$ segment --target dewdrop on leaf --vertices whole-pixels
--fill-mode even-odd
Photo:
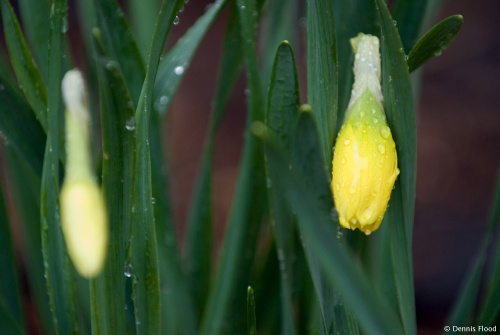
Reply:
[[[107,214],[100,188],[96,181],[93,172],[90,151],[88,130],[89,116],[86,100],[84,83],[81,73],[75,69],[67,72],[62,81],[62,89],[63,97],[66,108],[65,120],[66,126],[66,166],[64,182],[61,190],[60,197],[61,224],[69,255],[75,267],[81,276],[88,278],[96,277],[102,269],[105,262],[107,248],[108,232]]]
[[[395,181],[399,173],[395,143],[392,137],[391,131],[387,124],[383,107],[383,98],[380,82],[380,65],[379,42],[377,37],[361,33],[350,41],[355,54],[354,67],[354,74],[355,78],[349,104],[345,116],[344,122],[338,135],[336,141],[332,165],[332,181],[331,186],[340,224],[343,228],[358,229],[368,235],[378,229],[385,213]]]

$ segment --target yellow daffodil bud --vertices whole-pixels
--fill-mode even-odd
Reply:
[[[355,79],[350,100],[343,124],[336,140],[332,165],[332,181],[331,185],[335,202],[335,206],[338,212],[340,225],[345,228],[358,229],[369,235],[379,227],[387,207],[392,189],[399,172],[397,165],[397,155],[395,145],[390,129],[387,124],[383,107],[383,98],[380,82],[380,65],[379,42],[377,37],[360,33],[356,38],[351,39],[351,44],[355,54],[354,67],[354,73]]]
[[[84,83],[81,73],[77,70],[72,70],[67,72],[62,81],[62,88],[63,96],[66,107],[66,166],[64,183],[60,195],[61,225],[70,257],[80,275],[87,278],[96,277],[101,271],[105,261],[108,237],[107,215],[105,206],[99,186],[96,182],[92,167],[88,132],[89,114],[86,102]]]

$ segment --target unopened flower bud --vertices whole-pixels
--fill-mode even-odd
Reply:
[[[343,124],[336,140],[334,155],[332,165],[332,189],[336,208],[338,212],[340,225],[345,228],[359,229],[367,235],[378,229],[385,213],[395,181],[399,173],[395,144],[383,110],[383,98],[380,82],[380,65],[379,42],[377,37],[360,33],[356,38],[350,40],[355,54],[354,67],[355,79],[351,97]]]
[[[79,70],[71,70],[66,73],[62,83],[63,96],[66,107],[66,166],[64,183],[60,195],[61,225],[70,257],[80,275],[89,278],[97,276],[100,272],[105,262],[107,248],[108,232],[107,213],[100,189],[95,179],[92,167],[88,134],[89,114],[87,106],[83,79]]]

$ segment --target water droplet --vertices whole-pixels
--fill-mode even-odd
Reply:
[[[173,24],[176,25],[178,25],[180,22],[179,16],[175,16],[174,21],[173,19]]]
[[[133,131],[135,128],[136,122],[134,117],[129,118],[126,122],[126,124],[125,126],[128,131]]]
[[[182,13],[184,10],[184,6],[183,6],[179,9],[178,13]]]
[[[133,268],[131,263],[127,262],[126,261],[124,268],[124,275],[128,278],[130,278],[132,276],[132,272]]]
[[[367,235],[370,235],[371,233],[371,231],[369,229],[365,229],[364,233]]]
[[[383,126],[381,130],[380,131],[382,137],[386,139],[390,136],[390,130],[388,126]]]
[[[346,159],[344,157],[343,159],[342,157],[341,164],[345,164],[346,163]]]
[[[266,184],[267,188],[271,188],[272,186],[272,182],[270,178],[266,178]]]
[[[159,101],[161,105],[166,106],[168,104],[169,98],[167,96],[163,95],[163,97],[162,95]]]
[[[393,25],[396,26],[397,26],[397,21],[395,20],[393,20]]]
[[[241,10],[245,10],[246,9],[245,5],[243,5],[239,8],[241,8]]]
[[[378,144],[377,148],[380,153],[383,154],[385,153],[385,145],[383,144]]]
[[[365,112],[363,111],[361,111],[360,114],[361,117],[364,117],[365,116]]]
[[[184,71],[184,67],[182,66],[179,66],[175,67],[174,71],[176,75],[182,75]]]
[[[390,76],[388,78],[390,83],[391,81],[392,83],[392,76]]]
[[[372,114],[376,114],[376,110],[374,109],[371,110]]]
[[[376,118],[373,118],[373,122],[376,124],[380,121]]]
[[[438,50],[434,52],[434,56],[440,56],[441,55],[443,50],[441,49]]]
[[[118,63],[116,61],[112,60],[106,63],[106,67],[108,70],[112,70],[118,68]]]
[[[345,139],[344,141],[344,145],[349,145],[351,141],[349,139]]]
[[[364,58],[363,56],[361,59],[361,62],[365,62],[366,60],[365,56]]]
[[[153,196],[151,199],[151,202],[154,206],[156,204],[156,200]]]
[[[135,205],[132,205],[131,212],[134,213],[135,213]]]
[[[341,186],[340,187],[340,183],[337,183],[336,185],[336,189],[339,190],[340,190]]]

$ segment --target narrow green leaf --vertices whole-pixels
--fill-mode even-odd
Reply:
[[[59,154],[63,149],[59,142],[63,113],[61,97],[62,63],[64,47],[64,33],[61,29],[63,21],[67,19],[67,5],[65,0],[56,0],[52,2],[53,8],[50,19],[49,56],[48,73],[50,73],[48,85],[48,128],[41,184],[41,209],[42,251],[44,258],[45,272],[48,294],[56,333],[65,334],[78,332],[79,324],[77,313],[76,292],[74,272],[67,255],[66,248],[61,228],[59,213],[59,180],[60,176],[59,159]]]
[[[307,36],[308,44],[308,55],[307,59],[308,79],[308,101],[312,108],[318,123],[320,139],[324,157],[329,166],[331,167],[333,143],[336,129],[336,125],[338,105],[338,79],[337,56],[337,47],[335,33],[335,25],[333,1],[323,0],[308,0]]]
[[[212,190],[212,171],[215,137],[221,120],[239,74],[243,59],[238,17],[236,11],[231,11],[229,15],[223,47],[223,53],[221,58],[218,81],[213,110],[208,129],[200,169],[189,212],[186,242],[185,260],[188,279],[191,292],[198,310],[198,317],[202,315],[209,289],[211,269],[213,225],[212,210],[213,203]]]
[[[111,58],[117,61],[134,102],[136,105],[139,98],[145,74],[144,62],[141,55],[127,21],[118,3],[114,0],[94,0],[94,4],[98,25],[102,33],[102,37],[103,43]]]
[[[402,44],[395,26],[386,5],[383,0],[375,0],[381,28],[381,46],[382,78],[385,107],[388,123],[391,128],[396,145],[400,172],[393,191],[387,213],[391,236],[390,240],[396,286],[400,312],[406,334],[416,334],[416,326],[415,305],[413,283],[412,250],[412,238],[415,198],[416,178],[416,117],[414,109],[411,82]]]
[[[13,249],[11,230],[7,213],[7,210],[3,194],[4,190],[0,188],[0,273],[2,273],[0,280],[0,306],[3,310],[0,313],[12,319],[13,326],[18,329],[18,333],[22,333],[21,329],[24,329],[24,323],[20,300],[20,294],[18,282],[18,278],[15,260],[16,260]]]
[[[170,1],[164,0],[158,15],[150,51],[145,79],[134,118],[135,124],[133,128],[136,150],[133,154],[132,193],[132,209],[130,248],[130,261],[134,270],[133,279],[133,289],[136,324],[137,334],[159,334],[161,329],[160,308],[160,291],[157,241],[152,202],[151,163],[149,141],[149,126],[153,104],[152,98],[159,59],[169,31],[178,10],[182,4],[182,0]]]
[[[30,166],[37,175],[41,176],[43,162],[44,146],[46,138],[44,132],[31,109],[19,92],[9,82],[6,71],[0,66],[0,100],[3,104],[0,104],[0,131],[6,142],[13,147],[16,151]]]
[[[426,10],[428,0],[395,0],[392,10],[392,16],[395,21],[396,22],[403,47],[406,53],[410,51],[414,44],[420,31]]]
[[[22,24],[25,34],[30,46],[32,47],[33,53],[36,58],[36,62],[39,68],[42,78],[47,79],[47,66],[48,62],[47,57],[47,42],[49,38],[50,12],[50,1],[28,0],[18,0]]]
[[[199,45],[209,28],[225,6],[228,0],[220,0],[212,4],[208,9],[184,35],[160,62],[155,85],[154,98],[154,104],[155,110],[160,116],[164,115],[171,103],[179,85],[186,72],[195,53]]]
[[[44,334],[55,334],[55,330],[47,296],[47,288],[44,276],[44,263],[42,254],[40,222],[40,187],[41,169],[37,174],[19,154],[10,147],[5,149],[8,172],[8,176],[12,186],[17,212],[20,216],[21,228],[21,239],[29,287],[32,293],[36,311],[40,321],[42,330]]]
[[[132,275],[133,270],[126,262],[126,246],[128,242],[130,230],[131,186],[130,177],[133,163],[132,158],[134,150],[133,132],[129,131],[127,127],[134,116],[133,103],[126,85],[116,63],[108,58],[100,48],[95,46],[98,54],[97,63],[97,71],[99,88],[101,116],[103,153],[102,180],[102,191],[108,209],[109,231],[109,242],[106,264],[101,275],[91,282],[91,311],[93,334],[125,334],[126,326],[125,295],[126,289],[124,280]]]
[[[248,329],[247,334],[250,335],[256,335],[256,326],[255,305],[255,301],[253,288],[249,286],[247,292],[247,321]]]
[[[297,117],[300,100],[297,74],[293,50],[288,42],[284,41],[279,46],[276,54],[269,85],[266,113],[266,123],[270,129],[274,131],[285,146],[286,150],[291,151],[293,129]],[[281,325],[280,334],[296,334],[296,329],[293,316],[292,293],[293,277],[292,268],[292,262],[294,258],[295,236],[293,226],[293,214],[287,207],[280,190],[272,186],[272,180],[276,179],[275,173],[279,173],[267,158],[266,167],[268,194],[271,221],[277,248],[277,255],[280,267]]]
[[[248,278],[256,244],[255,240],[265,207],[265,200],[262,196],[265,192],[262,145],[247,131],[245,135],[245,143],[231,211],[222,250],[219,267],[211,288],[201,327],[201,334],[238,333],[245,324],[237,319],[243,315],[246,304],[240,293],[248,286]],[[247,114],[248,126],[255,120],[263,120],[263,100],[256,52],[255,33],[256,4],[249,0],[237,0],[236,5],[240,21],[240,30],[247,70],[248,110]]]
[[[8,0],[1,0],[1,8],[5,39],[7,43],[10,59],[20,87],[27,99],[43,129],[46,131],[48,128],[47,117],[47,89],[35,62],[32,54],[28,47],[18,21],[12,8]]]
[[[430,59],[435,56],[439,56],[450,44],[456,37],[462,26],[463,22],[463,17],[460,15],[453,15],[441,21],[434,26],[421,38],[418,41],[408,54],[408,58],[407,62],[410,73],[414,71],[424,64]]]
[[[302,173],[293,168],[290,170],[287,164],[287,159],[272,133],[261,123],[254,123],[252,129],[255,135],[264,140],[274,163],[281,172],[275,180],[276,186],[282,189],[283,195],[286,199],[289,207],[293,209],[297,216],[298,227],[305,247],[310,249],[327,277],[342,293],[348,308],[355,313],[361,327],[366,333],[375,334],[381,334],[404,333],[396,313],[378,295],[374,294],[364,273],[357,267],[355,258],[347,249],[340,247],[331,223],[330,212],[325,210],[317,200],[319,195],[313,193]]]

